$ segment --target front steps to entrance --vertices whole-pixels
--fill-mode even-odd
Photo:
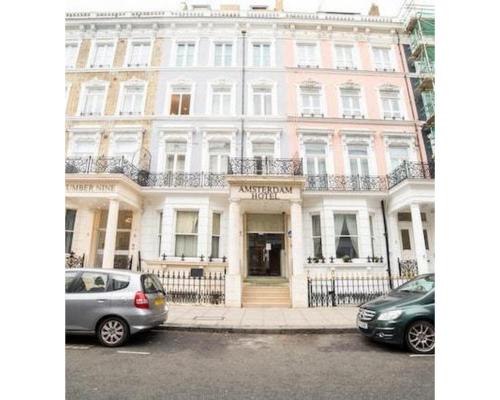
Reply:
[[[242,299],[242,307],[264,307],[291,308],[290,292],[288,280],[286,278],[274,277],[252,277],[244,280],[243,284]]]

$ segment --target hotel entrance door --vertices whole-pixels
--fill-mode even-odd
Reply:
[[[248,233],[248,276],[281,276],[281,253],[284,247],[284,234],[266,233],[261,234],[257,233]]]

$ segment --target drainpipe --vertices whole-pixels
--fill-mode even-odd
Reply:
[[[240,173],[243,174],[243,168],[244,146],[244,126],[245,104],[245,75],[246,53],[246,30],[241,30],[242,38],[242,56],[241,79],[241,132],[240,155],[241,159],[240,168],[241,168]]]
[[[411,108],[411,113],[413,121],[417,120],[415,114],[413,104],[416,109],[416,103],[411,100],[414,95],[409,86],[408,82],[407,67],[404,61],[403,55],[401,49],[400,36],[398,31],[396,29],[397,41],[397,46],[400,59],[404,72],[404,78],[407,94],[410,101]],[[417,142],[418,144],[420,155],[422,161],[427,160],[422,150],[422,143],[418,140]],[[414,126],[417,137],[419,137],[419,130],[418,125],[415,121]]]
[[[390,263],[389,246],[389,242],[387,232],[387,225],[385,211],[385,207],[384,200],[381,200],[381,205],[383,221],[386,250],[387,267],[387,271],[389,279],[389,285],[392,290],[393,288],[391,269]]]

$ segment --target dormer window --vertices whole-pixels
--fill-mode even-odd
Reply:
[[[250,10],[255,11],[264,11],[268,10],[268,6],[266,5],[251,5],[250,8]]]

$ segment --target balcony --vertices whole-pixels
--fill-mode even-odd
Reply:
[[[303,176],[302,159],[297,158],[291,159],[279,159],[268,157],[258,157],[254,158],[230,158],[228,162],[228,175],[276,175]]]
[[[332,175],[325,174],[321,175],[306,175],[305,190],[318,191],[374,191],[378,192],[387,190],[387,179],[383,176],[363,176],[355,175],[351,176],[341,175]]]
[[[395,168],[392,172],[387,175],[387,189],[391,189],[400,183],[406,180],[430,180],[435,178],[435,167],[434,162],[425,163],[421,162],[412,162],[404,161],[399,167]]]

